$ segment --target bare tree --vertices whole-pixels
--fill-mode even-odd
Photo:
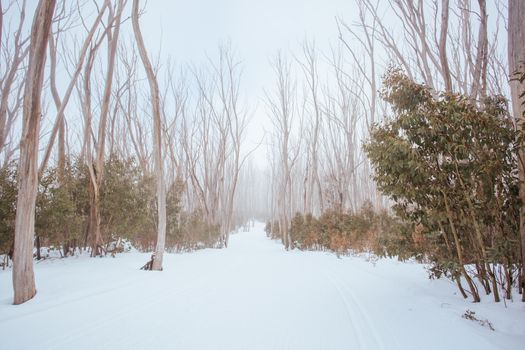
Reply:
[[[242,144],[249,116],[240,101],[241,67],[228,46],[220,46],[219,51],[218,62],[209,58],[205,69],[192,68],[193,99],[188,98],[186,88],[180,87],[173,89],[175,114],[180,118],[180,147],[183,152],[180,162],[188,179],[186,189],[187,204],[193,209],[202,210],[207,225],[211,228],[218,228],[220,235],[217,245],[221,247],[227,246],[229,234],[235,227],[236,196],[241,168],[252,150],[243,153]]]
[[[157,195],[158,217],[158,230],[156,250],[152,266],[152,270],[162,270],[162,266],[166,232],[166,193],[164,181],[163,161],[162,152],[162,127],[160,103],[160,94],[157,80],[146,51],[139,24],[139,0],[133,0],[132,18],[133,30],[141,59],[145,69],[150,87],[152,110],[154,121],[154,156],[156,179]]]
[[[359,152],[359,146],[357,140],[360,116],[364,112],[359,107],[358,92],[353,80],[348,78],[343,65],[343,53],[339,50],[333,50],[330,63],[332,67],[335,80],[335,87],[331,89],[327,87],[324,93],[323,111],[326,116],[326,126],[323,131],[323,142],[325,166],[325,181],[327,185],[325,191],[327,198],[328,206],[339,211],[356,211],[362,195],[357,184],[358,166],[357,159]]]
[[[303,58],[297,60],[302,69],[306,85],[305,102],[306,112],[310,118],[308,118],[309,124],[308,131],[307,168],[305,180],[304,199],[304,213],[320,213],[324,211],[323,194],[319,173],[319,147],[323,116],[319,94],[319,89],[318,59],[316,50],[314,44],[306,41],[302,44],[303,54]],[[316,199],[317,206],[314,206],[314,199]]]
[[[219,52],[220,62],[218,66],[213,66],[217,76],[217,89],[221,103],[221,107],[224,112],[226,118],[227,132],[226,138],[229,139],[230,146],[230,150],[226,152],[226,158],[229,158],[224,169],[227,180],[224,186],[224,192],[221,196],[222,200],[222,236],[223,244],[227,247],[230,232],[233,230],[234,210],[234,205],[238,184],[240,171],[245,161],[251,152],[241,155],[241,147],[247,124],[247,115],[245,110],[241,108],[239,101],[240,89],[240,78],[239,63],[235,61],[230,48],[226,47],[221,47]]]
[[[25,12],[26,8],[26,0],[21,3],[10,3],[5,10],[0,3],[0,11],[1,21],[0,28],[0,43],[2,46],[2,53],[0,56],[2,63],[0,66],[0,153],[4,151],[4,166],[18,147],[15,140],[8,141],[8,139],[22,106],[24,87],[24,80],[21,75],[26,71],[23,63],[29,51],[28,41],[29,37],[24,37],[23,28],[26,16]],[[3,15],[9,11],[14,11],[19,8],[19,20],[17,28],[12,34],[9,30],[4,33],[3,22]]]
[[[149,161],[150,153],[146,139],[149,128],[143,120],[139,116],[139,93],[140,87],[138,83],[137,69],[138,57],[135,49],[129,50],[133,43],[121,44],[120,55],[120,63],[122,67],[120,74],[123,76],[124,82],[122,83],[123,89],[122,94],[122,98],[117,99],[116,103],[119,107],[122,115],[125,121],[122,132],[121,142],[124,143],[122,150],[129,153],[129,147],[138,161],[143,174],[151,174],[152,172]]]
[[[34,235],[35,208],[38,180],[38,167],[37,163],[41,113],[41,94],[43,81],[47,46],[56,0],[41,0],[38,5],[34,17],[31,32],[31,41],[29,51],[29,61],[26,76],[23,110],[23,129],[20,153],[19,174],[20,178],[15,226],[15,236],[13,270],[14,304],[20,304],[32,298],[36,293],[33,266],[33,256],[32,252]]]
[[[57,110],[57,114],[55,122],[49,138],[48,145],[44,154],[44,157],[41,163],[39,173],[42,174],[46,167],[54,145],[57,134],[59,135],[59,163],[63,162],[64,134],[65,110],[72,95],[73,91],[83,67],[87,52],[92,42],[94,36],[102,20],[102,18],[109,4],[109,0],[105,0],[99,10],[96,18],[93,24],[89,30],[76,60],[76,66],[63,98],[60,97],[56,84],[56,64],[57,59],[56,46],[54,36],[58,36],[60,30],[50,37],[50,86],[53,99]]]
[[[292,214],[292,199],[293,195],[292,182],[292,171],[299,153],[299,147],[294,148],[291,144],[292,140],[293,121],[296,107],[295,84],[291,76],[291,67],[280,52],[276,58],[274,63],[274,67],[276,78],[276,84],[274,93],[266,96],[268,107],[274,129],[277,152],[277,160],[274,165],[277,165],[276,197],[277,205],[277,212],[279,223],[279,229],[282,241],[286,249],[293,248],[288,229],[290,225]]]
[[[439,56],[443,78],[444,79],[445,91],[450,92],[452,91],[452,83],[448,61],[447,52],[448,27],[449,21],[449,0],[442,0],[441,11],[441,25],[439,43]]]
[[[117,49],[121,23],[121,16],[126,2],[123,0],[118,0],[117,4],[109,7],[108,16],[108,22],[106,25],[106,30],[91,48],[88,54],[88,60],[85,66],[83,87],[82,108],[85,120],[84,141],[84,152],[86,156],[86,161],[90,177],[90,212],[89,231],[92,241],[92,256],[96,256],[103,253],[103,245],[101,228],[100,205],[100,189],[104,174],[104,164],[106,144],[107,127],[112,91]],[[104,87],[102,92],[100,108],[94,160],[92,154],[91,145],[93,136],[92,129],[91,84],[91,77],[96,54],[104,38],[107,38],[108,43],[107,66],[104,81]]]
[[[365,126],[364,133],[368,132],[374,124],[379,120],[378,116],[383,106],[378,94],[380,62],[379,49],[382,43],[388,53],[393,52],[395,56],[399,58],[399,62],[407,64],[404,56],[393,37],[386,35],[381,43],[381,32],[389,34],[376,14],[379,10],[381,2],[377,0],[357,0],[358,20],[354,25],[350,25],[342,20],[337,21],[340,42],[346,53],[345,57],[351,64],[350,69],[343,69],[332,64],[336,70],[336,81],[346,80],[347,92],[351,94],[358,104],[359,109],[364,118]],[[371,179],[371,166],[360,149],[356,156],[360,157],[363,161],[358,162],[355,169],[355,180],[362,188],[361,193],[365,193],[366,199],[374,203],[378,207],[383,206],[382,198]],[[347,72],[353,70],[353,75]]]

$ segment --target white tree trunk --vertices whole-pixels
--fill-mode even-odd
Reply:
[[[36,10],[32,26],[28,69],[26,75],[26,83],[24,95],[23,114],[23,129],[20,152],[19,175],[19,190],[17,202],[17,210],[15,224],[15,235],[13,269],[14,304],[20,304],[32,298],[36,293],[36,289],[33,268],[33,248],[35,213],[35,205],[37,193],[38,177],[38,169],[37,162],[41,112],[41,97],[47,45],[55,6],[55,0],[41,0]]]
[[[162,149],[162,143],[161,138],[162,134],[161,125],[160,96],[158,84],[156,77],[146,51],[143,39],[140,31],[139,20],[139,0],[133,0],[132,21],[133,29],[140,56],[146,72],[151,92],[151,100],[153,112],[154,124],[154,155],[157,191],[158,219],[158,232],[155,256],[153,261],[152,270],[162,270],[162,263],[165,244],[166,228],[166,197],[164,179]]]
[[[508,49],[509,71],[512,78],[517,73],[525,74],[525,1],[521,0],[509,0],[508,33]],[[525,92],[525,83],[515,80],[511,80],[510,84],[511,90],[512,104],[514,117],[517,125],[520,131],[525,119],[525,106],[519,96]],[[521,276],[522,300],[525,301],[525,290],[523,290],[525,281],[525,207],[523,203],[522,206],[520,212],[521,251],[522,257],[522,271]],[[520,182],[520,198],[525,204],[525,163],[525,146],[522,142],[519,149],[518,165]]]

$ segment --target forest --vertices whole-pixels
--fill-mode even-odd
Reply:
[[[303,45],[303,57],[293,60],[278,57],[275,67],[276,93],[268,97],[274,125],[272,158],[272,218],[265,229],[272,238],[281,239],[286,248],[331,250],[339,254],[355,251],[372,251],[379,256],[396,256],[403,260],[413,258],[430,263],[429,273],[432,278],[447,277],[454,280],[462,296],[479,303],[482,295],[492,294],[493,300],[511,299],[514,286],[523,297],[523,197],[521,160],[523,104],[523,61],[516,56],[512,40],[521,40],[513,27],[513,14],[504,15],[504,3],[499,3],[490,23],[486,1],[432,2],[393,1],[388,6],[402,24],[401,33],[393,33],[379,14],[379,2],[358,1],[359,21],[353,25],[337,21],[342,51],[333,51],[328,62],[332,84],[320,80],[321,55],[308,42]],[[502,22],[508,30],[508,61],[501,50]],[[378,52],[386,52],[389,61],[379,77],[377,71],[381,65]],[[406,45],[397,45],[400,35]]]
[[[210,250],[228,251],[233,238],[251,231],[255,220],[264,223],[265,240],[273,240],[286,255],[325,253],[343,260],[364,254],[370,259],[422,264],[430,280],[448,280],[461,298],[475,304],[525,302],[525,139],[525,2],[518,0],[351,0],[352,16],[337,15],[331,19],[335,35],[328,45],[306,35],[292,44],[294,50],[277,48],[266,57],[268,83],[257,93],[243,80],[251,67],[233,41],[220,42],[200,60],[186,62],[152,44],[147,10],[158,5],[138,0],[0,0],[0,265],[12,277],[12,305],[24,304],[39,295],[35,267],[50,261],[86,258],[87,264],[136,252],[142,255],[134,268],[166,272],[173,255],[198,257]],[[9,286],[1,285],[0,294],[9,296]]]

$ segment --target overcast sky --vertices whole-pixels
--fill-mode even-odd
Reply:
[[[271,69],[268,61],[279,49],[292,50],[306,37],[315,38],[319,47],[328,46],[329,41],[336,42],[337,36],[335,17],[340,16],[350,19],[352,15],[352,1],[346,0],[267,0],[263,1],[245,0],[163,0],[149,0],[146,5],[146,12],[141,19],[141,25],[149,49],[155,52],[162,44],[162,54],[171,56],[180,62],[197,60],[202,60],[204,53],[214,54],[219,44],[230,41],[245,65],[245,85],[250,93],[266,82]]]
[[[266,124],[262,103],[263,88],[271,88],[273,80],[273,73],[270,61],[279,50],[296,54],[301,42],[306,38],[315,40],[317,48],[326,49],[337,41],[336,15],[350,22],[354,19],[355,12],[353,2],[348,0],[196,0],[192,1],[184,0],[149,0],[145,6],[146,13],[141,17],[141,26],[149,51],[154,55],[160,48],[162,56],[170,56],[178,63],[197,63],[205,60],[205,54],[215,57],[219,43],[230,43],[244,67],[242,85],[244,94],[254,115],[248,138],[255,140],[259,139]],[[265,150],[263,146],[256,154],[257,164],[264,164]]]

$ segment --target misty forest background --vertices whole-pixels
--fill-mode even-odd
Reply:
[[[12,266],[16,303],[22,303],[35,295],[33,260],[89,254],[93,257],[112,255],[133,247],[143,252],[155,251],[146,269],[162,270],[162,253],[228,247],[229,234],[253,219],[265,221],[267,236],[281,241],[285,249],[324,250],[341,255],[360,252],[428,263],[430,278],[451,278],[464,298],[479,301],[487,294],[495,301],[516,298],[516,292],[525,300],[525,252],[523,136],[525,62],[525,3],[521,1],[449,0],[353,0],[358,21],[334,20],[338,33],[330,50],[318,50],[314,39],[296,43],[300,54],[278,51],[270,60],[275,84],[266,87],[258,107],[247,104],[243,94],[242,72],[247,69],[231,44],[223,44],[202,63],[180,64],[148,50],[141,33],[140,17],[147,8],[137,0],[66,1],[40,0],[36,9],[24,0],[0,1],[0,253],[3,270]],[[259,140],[247,140],[249,123],[258,123],[267,133]],[[266,151],[265,168],[256,159],[261,149]]]

